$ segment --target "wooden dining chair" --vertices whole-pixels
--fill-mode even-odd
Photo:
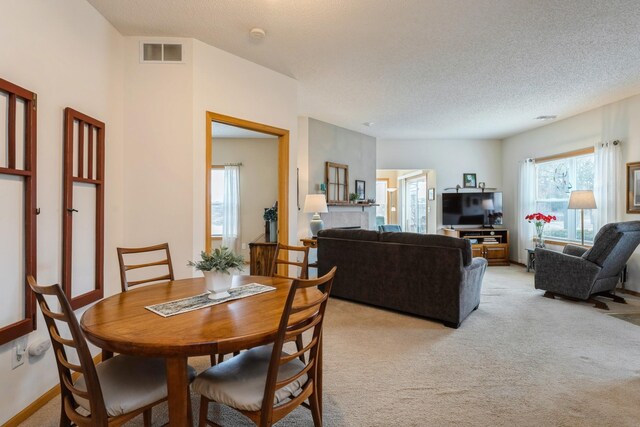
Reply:
[[[309,248],[305,246],[292,246],[281,243],[277,243],[276,249],[271,269],[271,277],[291,278],[286,275],[280,275],[278,272],[278,265],[294,266],[300,269],[299,273],[297,277],[303,279],[308,279],[308,264]],[[286,253],[290,256],[294,256],[297,260],[298,255],[302,254],[304,260],[300,261],[291,261],[282,256]]]
[[[145,427],[151,425],[151,408],[167,399],[167,388],[165,360],[157,358],[147,358],[119,355],[97,365],[93,361],[84,335],[66,296],[59,285],[39,286],[33,276],[28,276],[28,282],[36,297],[43,314],[52,343],[59,375],[61,390],[60,426],[69,426],[73,423],[78,426],[119,426],[142,413]],[[60,307],[60,312],[52,311],[44,295],[55,297]],[[71,338],[63,337],[58,327],[59,323],[67,325]],[[79,364],[73,363],[66,353],[71,349],[76,353]],[[189,366],[190,379],[195,378],[195,370]],[[82,414],[79,409],[89,413]]]
[[[322,370],[318,362],[322,328],[326,307],[336,269],[335,267],[322,278],[310,280],[295,279],[290,289],[285,305],[274,344],[257,347],[246,351],[229,360],[207,369],[194,380],[192,389],[202,395],[201,400],[199,426],[219,426],[207,418],[209,403],[213,401],[224,404],[237,410],[246,416],[259,426],[269,426],[283,418],[300,405],[310,408],[315,427],[322,425],[318,384],[321,382]],[[302,349],[290,354],[282,350],[285,342],[291,341],[310,329],[313,333],[306,336],[307,343]],[[300,294],[306,290],[321,285],[320,294],[316,300]],[[307,362],[300,361],[299,356],[308,352]]]
[[[174,276],[168,242],[157,245],[139,248],[117,248],[120,270],[122,292],[126,292],[130,287],[146,283],[169,280],[174,280]],[[159,276],[146,278],[133,281],[127,280],[127,272],[131,270],[142,269],[148,269],[166,265],[168,270],[167,274]],[[138,264],[125,264],[125,255],[152,253],[150,252],[165,251],[165,258],[157,261],[149,262]]]

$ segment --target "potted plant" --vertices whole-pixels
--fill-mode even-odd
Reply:
[[[349,196],[349,201],[352,203],[356,203],[356,200],[357,202],[359,196],[358,195],[357,193],[350,193]]]
[[[266,208],[263,215],[263,219],[265,220],[265,240],[268,242],[277,242],[277,224],[278,214],[277,205],[275,205],[270,208]]]
[[[241,255],[237,255],[232,251],[226,247],[223,247],[215,249],[209,253],[202,251],[200,260],[195,262],[190,260],[187,265],[195,268],[195,269],[203,272],[207,288],[210,292],[209,299],[218,299],[231,296],[228,292],[232,283],[232,279],[231,270],[243,270],[244,259]]]

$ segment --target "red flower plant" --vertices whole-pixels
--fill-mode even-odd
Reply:
[[[553,220],[557,220],[556,216],[550,215],[545,215],[539,212],[535,213],[525,216],[525,219],[529,221],[528,222],[532,223],[532,222],[536,224],[536,226],[540,225],[544,225],[541,223],[549,223]]]

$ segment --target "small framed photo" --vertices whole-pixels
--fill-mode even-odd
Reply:
[[[463,176],[463,187],[466,188],[477,188],[477,186],[476,173],[464,173]]]
[[[365,195],[366,191],[365,190],[365,186],[366,182],[362,180],[356,180],[355,183],[355,192],[358,196],[358,200],[362,200],[361,201],[365,200]]]
[[[627,213],[636,214],[640,214],[640,162],[635,162],[631,163],[627,163]]]
[[[435,200],[435,188],[429,188],[428,191],[428,200]]]

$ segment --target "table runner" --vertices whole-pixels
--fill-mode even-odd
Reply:
[[[163,317],[168,317],[230,301],[275,290],[277,288],[256,283],[249,284],[229,289],[229,297],[213,300],[208,298],[209,292],[168,302],[145,306],[148,310]]]

